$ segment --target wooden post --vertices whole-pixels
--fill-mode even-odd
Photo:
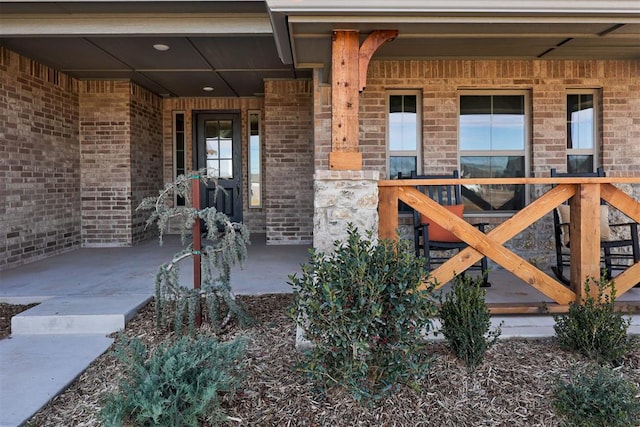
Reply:
[[[330,169],[337,170],[362,170],[362,155],[358,151],[359,113],[358,67],[359,61],[359,32],[354,30],[340,30],[333,32],[332,47],[332,148],[329,158]]]
[[[379,204],[378,208],[379,218],[378,237],[381,239],[397,239],[398,219],[398,187],[379,187]]]
[[[586,296],[584,286],[587,280],[592,279],[598,281],[600,277],[600,207],[600,184],[580,184],[575,196],[570,199],[570,230],[571,286],[577,295],[578,302],[583,301]],[[590,295],[596,298],[598,289],[592,282]]]
[[[193,235],[193,259],[194,277],[194,289],[201,289],[201,226],[200,219],[196,218],[194,222],[192,231]],[[198,172],[194,171],[191,177],[192,200],[193,206],[196,210],[200,210],[200,176]],[[200,299],[198,299],[196,311],[196,326],[200,326],[202,322],[201,314]]]
[[[332,148],[329,154],[329,167],[333,170],[362,170],[362,155],[359,151],[359,95],[366,85],[366,75],[369,62],[376,50],[383,44],[395,38],[399,34],[397,30],[374,31],[367,38],[361,48],[359,44],[359,32],[355,30],[333,30],[332,48]]]

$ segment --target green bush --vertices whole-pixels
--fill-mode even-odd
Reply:
[[[572,371],[566,381],[558,379],[553,390],[554,406],[566,425],[570,426],[591,427],[609,426],[608,427],[636,426],[640,416],[640,402],[636,396],[638,392],[637,387],[631,382],[625,379],[618,373],[606,367],[598,366],[594,368]]]
[[[220,408],[221,394],[233,392],[240,381],[241,360],[245,354],[246,342],[242,338],[226,343],[218,343],[214,338],[203,336],[196,338],[183,337],[172,344],[161,345],[149,356],[146,346],[138,339],[129,340],[121,336],[122,342],[116,348],[116,355],[125,367],[125,375],[120,383],[118,391],[106,397],[103,407],[100,412],[100,417],[105,426],[122,426],[124,422],[139,426],[196,426],[202,420],[214,424],[225,419]]]
[[[451,291],[443,298],[440,294],[441,307],[439,313],[442,324],[441,331],[453,353],[466,363],[468,367],[473,368],[481,363],[488,348],[495,343],[501,332],[500,327],[490,332],[491,316],[485,301],[486,291],[481,289],[482,277],[475,280],[465,275],[459,275],[454,278],[454,282]]]
[[[555,323],[554,328],[557,339],[561,347],[577,352],[600,362],[613,363],[619,363],[636,345],[635,340],[627,335],[628,328],[631,322],[630,318],[616,310],[614,305],[616,294],[614,283],[607,284],[607,280],[603,278],[596,284],[598,291],[596,297],[590,295],[592,279],[587,279],[585,286],[586,295],[583,304],[572,302],[566,315],[554,315]],[[610,289],[608,294],[606,288]]]
[[[402,383],[411,385],[424,376],[430,366],[430,357],[426,354],[423,334],[431,329],[431,316],[435,314],[435,305],[431,297],[432,285],[422,290],[419,286],[426,277],[424,261],[416,257],[407,242],[382,240],[377,245],[371,242],[371,232],[364,239],[351,224],[348,229],[348,238],[345,243],[335,242],[335,252],[328,255],[311,250],[309,262],[302,266],[302,277],[290,276],[290,282],[294,290],[294,303],[289,313],[305,331],[305,336],[312,344],[304,369],[324,387],[335,383],[350,389],[356,398],[377,398]]]

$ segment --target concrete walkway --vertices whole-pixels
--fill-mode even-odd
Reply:
[[[12,337],[0,341],[0,427],[21,425],[86,369],[89,364],[107,350],[113,341],[108,335],[125,327],[127,321],[153,297],[155,272],[160,264],[168,261],[180,247],[179,237],[169,236],[161,248],[155,239],[131,248],[80,249],[0,273],[0,302],[19,304],[37,302],[41,304],[12,318]],[[288,275],[300,271],[300,265],[306,262],[309,248],[305,246],[266,246],[263,235],[253,235],[247,263],[243,269],[235,268],[232,272],[232,287],[237,294],[259,294],[289,292]],[[490,271],[492,287],[487,289],[487,302],[502,303],[551,301],[545,296],[505,271]],[[503,321],[502,337],[531,337],[552,336],[554,321],[550,315],[531,315],[527,316],[496,316],[491,320],[495,326]],[[185,285],[191,283],[192,265],[188,262],[181,267]],[[633,289],[619,299],[640,301],[640,289]],[[634,315],[631,333],[640,333],[640,318]]]
[[[114,340],[107,336],[121,329],[153,296],[156,270],[161,263],[168,262],[181,246],[178,236],[168,236],[161,248],[155,239],[131,248],[81,249],[9,270],[0,272],[0,301],[15,304],[41,303],[34,308],[13,317],[11,337],[0,341],[0,427],[21,425],[83,372],[90,363],[106,351]],[[237,294],[260,294],[292,291],[287,282],[289,274],[300,271],[300,265],[307,260],[308,246],[265,246],[264,236],[255,235],[249,248],[248,263],[243,269],[236,267],[232,273],[232,287]],[[184,284],[191,284],[192,265],[188,260],[180,266]]]

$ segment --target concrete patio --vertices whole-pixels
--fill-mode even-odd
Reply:
[[[90,363],[108,349],[113,340],[106,335],[125,327],[127,321],[153,297],[155,271],[160,264],[168,261],[180,247],[179,237],[169,236],[162,247],[154,240],[129,248],[80,249],[0,273],[0,302],[19,304],[37,302],[42,303],[12,319],[12,337],[0,341],[0,427],[20,425],[83,372]],[[300,265],[307,261],[308,246],[267,246],[263,235],[254,235],[249,249],[248,260],[244,268],[236,267],[232,273],[232,287],[237,294],[260,294],[289,292],[288,275],[300,271]],[[487,302],[503,303],[551,301],[542,294],[505,271],[490,271],[492,287],[487,289]],[[494,325],[504,321],[502,337],[536,337],[553,335],[553,318],[548,315],[493,316]],[[640,301],[640,289],[633,289],[619,299]],[[182,269],[186,284],[191,283],[191,263],[187,262]],[[631,332],[640,334],[640,318],[634,316]],[[291,336],[292,351],[295,337]]]

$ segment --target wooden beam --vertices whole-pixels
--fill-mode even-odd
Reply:
[[[368,67],[373,54],[384,44],[394,40],[398,34],[398,30],[376,30],[371,33],[363,43],[359,51],[359,91],[361,92],[365,89]]]
[[[359,37],[359,32],[350,30],[333,31],[332,50],[332,152],[358,152],[359,110],[358,71]],[[361,166],[356,170],[361,170]]]
[[[384,188],[379,188],[379,201],[378,212],[380,220],[379,221],[378,237],[381,239],[397,239],[398,219],[398,187],[386,187]]]
[[[575,196],[571,198],[570,203],[571,208],[570,215],[570,250],[571,265],[570,269],[571,279],[571,288],[576,292],[578,300],[582,300],[586,297],[584,286],[589,279],[596,281],[591,283],[591,295],[596,299],[598,291],[596,284],[600,278],[600,263],[593,260],[600,260],[600,184],[581,184]]]
[[[362,166],[362,153],[358,152],[349,152],[333,151],[329,153],[329,165],[331,170],[361,170]]]

